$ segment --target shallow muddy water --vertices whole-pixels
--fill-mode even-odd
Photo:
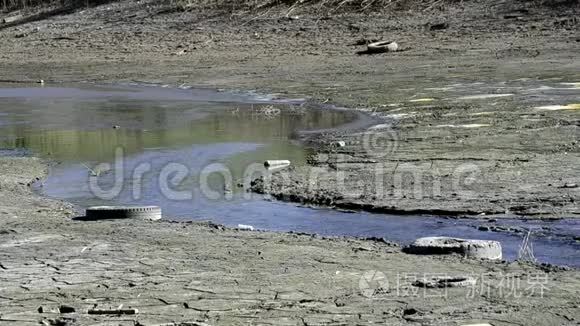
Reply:
[[[44,195],[69,201],[82,208],[97,204],[152,204],[161,206],[166,216],[176,220],[209,220],[231,226],[240,224],[251,225],[259,229],[316,233],[324,235],[371,236],[404,243],[423,236],[452,236],[501,240],[506,259],[514,259],[525,230],[532,229],[537,235],[533,240],[536,258],[544,262],[580,266],[580,224],[576,220],[540,221],[500,220],[492,223],[510,231],[487,232],[477,229],[482,224],[490,225],[488,221],[422,216],[399,216],[303,207],[298,205],[266,200],[259,196],[246,193],[237,185],[249,168],[258,167],[265,159],[289,159],[295,164],[305,164],[308,153],[293,140],[296,131],[332,128],[352,122],[357,115],[345,111],[305,108],[300,100],[285,101],[251,95],[224,93],[206,90],[176,89],[135,86],[80,86],[70,87],[0,88],[0,155],[36,155],[56,162],[48,178],[38,189]],[[101,170],[98,164],[116,162],[122,166],[122,173]],[[225,186],[223,177],[215,171],[228,171],[226,175],[231,174],[231,186]],[[116,193],[109,192],[120,179],[121,186]],[[103,190],[108,196],[95,196],[95,189]],[[116,154],[123,152],[122,161]],[[98,180],[92,187],[90,180]]]

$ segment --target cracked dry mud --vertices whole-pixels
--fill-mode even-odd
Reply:
[[[0,192],[0,325],[34,325],[61,322],[73,325],[109,324],[122,325],[155,325],[185,322],[218,325],[244,324],[307,325],[327,324],[456,325],[485,321],[497,325],[528,325],[531,320],[537,325],[573,325],[580,317],[578,290],[580,279],[578,271],[564,268],[462,259],[458,257],[413,256],[402,253],[398,246],[386,242],[346,238],[323,238],[316,236],[227,229],[210,223],[180,223],[121,220],[89,222],[70,220],[73,215],[69,204],[36,197],[26,184],[35,178],[43,176],[45,167],[40,160],[28,158],[1,158],[0,169],[3,177]],[[411,284],[423,277],[444,275],[452,277],[469,275],[477,279],[476,286],[428,289],[415,287]],[[88,309],[137,309],[137,315],[88,315]],[[62,305],[75,309],[74,313],[58,313]]]

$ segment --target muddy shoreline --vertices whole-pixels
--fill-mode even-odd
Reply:
[[[327,203],[338,206],[393,212],[422,212],[451,215],[496,215],[512,217],[563,218],[579,216],[580,186],[580,118],[576,109],[540,110],[536,107],[573,105],[579,101],[570,85],[569,95],[550,101],[551,95],[540,96],[549,87],[556,90],[561,84],[580,81],[580,65],[576,54],[580,49],[577,34],[576,6],[551,10],[522,3],[464,4],[433,12],[387,13],[380,15],[353,13],[322,19],[307,9],[299,19],[280,18],[276,9],[256,20],[241,16],[226,23],[210,11],[169,13],[161,5],[151,2],[148,7],[131,7],[133,18],[125,19],[128,6],[122,1],[71,14],[2,29],[1,47],[6,50],[0,59],[1,79],[59,81],[128,82],[138,80],[144,82],[237,90],[253,90],[285,98],[306,98],[315,103],[331,103],[360,110],[393,122],[390,127],[345,133],[326,133],[307,138],[306,143],[316,151],[309,167],[299,167],[285,181],[273,179],[273,196],[316,204]],[[356,40],[390,37],[394,36],[406,51],[357,57]],[[520,95],[509,96],[526,78],[536,82]],[[472,92],[454,96],[453,90],[434,91],[474,84]],[[335,187],[337,169],[345,175],[342,190]],[[448,26],[441,30],[425,28],[445,20]],[[317,180],[310,180],[311,174],[324,174]],[[345,148],[332,147],[338,142],[345,142]]]

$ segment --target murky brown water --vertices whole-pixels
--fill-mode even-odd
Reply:
[[[265,142],[268,153],[263,153],[264,157],[275,157],[281,153],[291,159],[303,161],[303,151],[288,140],[295,130],[329,128],[343,124],[353,119],[353,115],[329,110],[308,110],[295,104],[263,104],[246,97],[210,92],[198,94],[189,90],[161,90],[154,88],[124,88],[112,90],[88,87],[84,89],[68,88],[40,88],[26,89],[16,88],[0,90],[2,109],[0,113],[0,145],[6,148],[28,148],[38,155],[58,161],[77,162],[105,162],[113,159],[114,149],[121,146],[127,155],[153,148],[177,148],[194,144],[206,144],[230,142]]]

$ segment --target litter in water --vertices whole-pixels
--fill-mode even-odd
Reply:
[[[238,229],[243,230],[254,231],[254,227],[250,225],[238,224]]]
[[[268,168],[269,167],[277,167],[290,165],[292,163],[288,160],[268,160],[264,162],[264,166]]]

